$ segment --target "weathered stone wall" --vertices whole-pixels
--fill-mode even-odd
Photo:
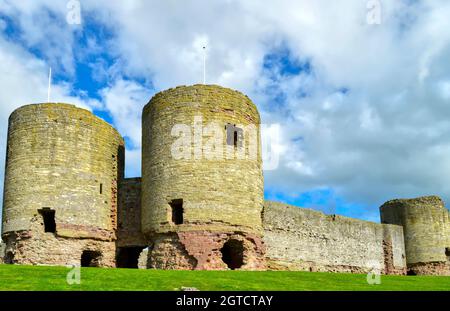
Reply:
[[[129,178],[121,181],[119,185],[118,225],[117,236],[117,247],[146,246],[147,244],[141,229],[141,178]]]
[[[403,199],[388,201],[380,208],[381,212],[381,219],[383,223],[395,224],[403,226],[408,269],[410,274],[423,274],[450,275],[450,262],[445,252],[450,248],[450,227],[449,212],[445,207],[443,201],[438,197],[434,196],[412,199]]]
[[[143,120],[142,203],[142,227],[145,234],[202,230],[222,232],[237,230],[262,234],[261,215],[263,200],[263,187],[262,164],[260,146],[260,119],[256,106],[244,95],[236,91],[217,86],[205,85],[197,85],[188,87],[179,87],[157,94],[143,110]],[[247,156],[240,160],[236,158],[239,152],[247,149],[245,143],[249,141],[248,136],[242,147],[235,147],[227,144],[227,124],[246,126],[255,125],[256,147],[255,159]],[[176,124],[186,125],[192,139],[188,143],[188,159],[177,159],[172,156],[172,148],[178,137],[172,137],[172,130]],[[196,117],[200,117],[204,127],[214,122],[218,126],[216,134],[221,135],[216,146],[223,149],[218,158],[212,149],[205,148],[212,143],[207,133],[201,131],[201,124],[194,122]],[[171,222],[169,202],[178,199],[183,199],[184,224],[176,226]],[[227,152],[232,152],[233,158],[229,159],[225,156]],[[200,126],[200,132],[192,130]],[[199,142],[202,136],[203,143]]]
[[[142,210],[142,228],[151,245],[148,263],[151,268],[168,269],[234,269],[235,263],[225,263],[222,252],[228,249],[227,242],[234,244],[231,251],[240,263],[235,265],[241,269],[255,270],[264,269],[261,214],[263,202],[263,183],[260,141],[260,118],[256,106],[244,95],[236,91],[212,85],[197,85],[188,87],[178,87],[155,95],[143,111]],[[175,200],[182,203],[183,223],[173,222],[171,202]],[[181,143],[180,137],[188,138]]]
[[[320,212],[279,203],[266,201],[264,206],[263,221],[265,231],[264,240],[266,247],[266,258],[269,269],[280,270],[299,270],[345,272],[354,272],[365,273],[373,269],[390,274],[404,274],[406,266],[403,239],[403,232],[400,226],[379,224],[333,215],[326,215]]]
[[[41,104],[25,106],[14,111],[10,117],[8,139],[4,197],[3,233],[25,230],[29,230],[31,219],[38,214],[38,210],[47,207],[56,211],[56,218],[58,235],[66,237],[89,237],[110,240],[116,227],[117,191],[117,181],[121,176],[123,167],[121,151],[124,145],[123,139],[114,128],[88,111],[65,104]]]
[[[68,253],[73,252],[72,256],[79,257],[78,251],[90,240],[110,242],[116,240],[115,233],[117,226],[117,203],[118,181],[123,177],[123,155],[124,141],[117,131],[106,122],[96,117],[89,111],[65,104],[40,104],[21,107],[11,114],[9,124],[4,194],[2,235],[8,250],[13,253],[15,262],[46,263],[56,262],[63,263],[57,256],[69,257]],[[36,226],[37,222],[43,224],[43,217],[39,211],[46,208],[55,212],[56,232],[42,235],[45,226]],[[86,240],[75,241],[71,238],[81,238]],[[107,259],[107,266],[114,259]],[[14,251],[14,247],[21,248]],[[51,258],[51,253],[56,254]]]
[[[12,264],[37,265],[80,266],[83,251],[95,251],[101,254],[100,259],[96,266],[103,267],[115,267],[115,242],[92,239],[66,238],[50,233],[45,233],[42,222],[37,216],[31,220],[31,226],[30,230],[14,232],[8,233],[5,237],[6,246],[5,251],[5,263]]]
[[[223,258],[222,250],[226,242],[233,241],[240,244],[242,247],[241,253],[237,255],[242,257],[242,264],[236,269],[249,270],[264,270],[266,267],[264,257],[264,247],[259,236],[237,232],[233,233],[221,233],[206,231],[185,231],[185,232],[161,234],[154,235],[152,239],[152,244],[148,253],[148,267],[153,269],[186,270],[225,270],[230,269]]]
[[[0,264],[4,263],[3,262],[4,257],[6,252],[6,244],[4,243],[0,240]]]

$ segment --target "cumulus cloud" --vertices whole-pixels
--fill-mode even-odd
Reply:
[[[90,62],[96,79],[108,83],[100,93],[101,107],[112,116],[114,124],[130,141],[128,168],[138,173],[140,140],[139,120],[140,110],[154,91],[182,84],[202,82],[202,46],[208,46],[207,81],[238,89],[248,94],[259,107],[264,123],[280,123],[281,140],[278,149],[282,151],[279,169],[265,172],[266,189],[294,197],[300,193],[331,188],[334,197],[327,204],[333,205],[341,199],[358,205],[363,210],[353,213],[365,218],[376,219],[376,208],[388,198],[438,194],[450,201],[449,180],[444,171],[450,166],[449,105],[450,3],[444,0],[420,1],[381,1],[381,25],[367,24],[367,1],[359,0],[335,1],[217,1],[206,3],[202,1],[102,1],[84,0],[82,4],[83,14],[110,30],[111,37],[92,45],[88,50],[106,50],[114,61],[110,69],[100,58]],[[0,11],[16,20],[21,30],[20,45],[25,50],[35,48],[44,51],[52,47],[55,54],[42,54],[70,73],[76,63],[76,56],[71,49],[77,46],[76,33],[84,30],[61,26],[64,31],[53,29],[58,26],[50,20],[37,18],[50,12],[64,16],[65,7],[46,0],[17,2],[0,0]],[[14,97],[16,88],[4,88],[18,102],[26,99]],[[46,42],[46,28],[55,39]],[[24,60],[39,62],[32,54]]]
[[[42,0],[36,1],[30,0],[18,1],[0,0],[0,16],[8,18],[10,23],[15,27],[13,38],[16,43],[21,43],[21,45],[28,49],[38,50],[51,66],[70,75],[74,75],[75,66],[74,61],[73,49],[75,34],[78,28],[67,24],[66,19],[67,12],[66,1]]]
[[[129,140],[126,156],[127,175],[132,176],[140,176],[141,136],[141,118],[143,108],[152,94],[149,90],[136,82],[119,79],[112,86],[102,89],[101,93],[105,106],[104,108],[112,115],[113,122],[118,130],[125,138]]]

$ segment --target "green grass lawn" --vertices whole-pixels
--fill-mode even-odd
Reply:
[[[433,290],[450,290],[450,277],[416,276],[381,276],[381,285],[369,285],[366,280],[366,275],[300,272],[278,272],[272,271],[262,272],[228,271],[171,271],[149,270],[117,269],[81,268],[81,285],[68,285],[66,279],[67,273],[71,270],[63,267],[46,267],[7,265],[0,265],[0,291],[14,290],[25,291],[33,290],[54,291],[110,291],[114,290],[139,291],[171,291],[178,290],[182,287],[194,287],[204,291],[253,290],[297,291],[364,290],[406,291],[413,290],[426,291]]]

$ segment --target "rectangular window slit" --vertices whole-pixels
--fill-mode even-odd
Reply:
[[[100,184],[100,194],[103,194],[103,184]]]
[[[55,212],[56,211],[49,209],[51,208],[45,208],[38,211],[43,218],[44,224],[44,229],[46,233],[55,233],[56,231]]]
[[[243,140],[244,136],[243,129],[238,127],[235,125],[231,124],[227,124],[225,128],[226,128],[226,130],[227,144],[231,146],[238,147],[242,147],[243,145]]]
[[[175,199],[177,200],[173,200],[170,202],[172,217],[172,223],[176,225],[184,224],[183,223],[184,219],[183,218],[183,212],[184,214],[183,205],[183,200],[181,199]]]

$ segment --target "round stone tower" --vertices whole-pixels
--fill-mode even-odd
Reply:
[[[4,194],[2,237],[7,245],[5,260],[10,263],[100,266],[114,266],[115,248],[114,244],[117,212],[117,182],[122,178],[124,154],[124,141],[117,131],[106,122],[96,117],[89,111],[66,104],[37,104],[22,107],[13,112],[9,119],[9,124]]]
[[[260,118],[256,107],[248,97],[234,90],[212,85],[196,85],[179,87],[162,92],[153,97],[143,110],[142,215],[142,228],[144,233],[153,244],[149,257],[149,267],[165,269],[260,269],[264,267],[262,236],[263,179],[260,140]]]
[[[450,275],[450,226],[449,213],[441,199],[435,196],[412,199],[391,200],[380,207],[382,223],[394,224],[403,226],[406,252],[406,260],[409,274],[416,275]]]

